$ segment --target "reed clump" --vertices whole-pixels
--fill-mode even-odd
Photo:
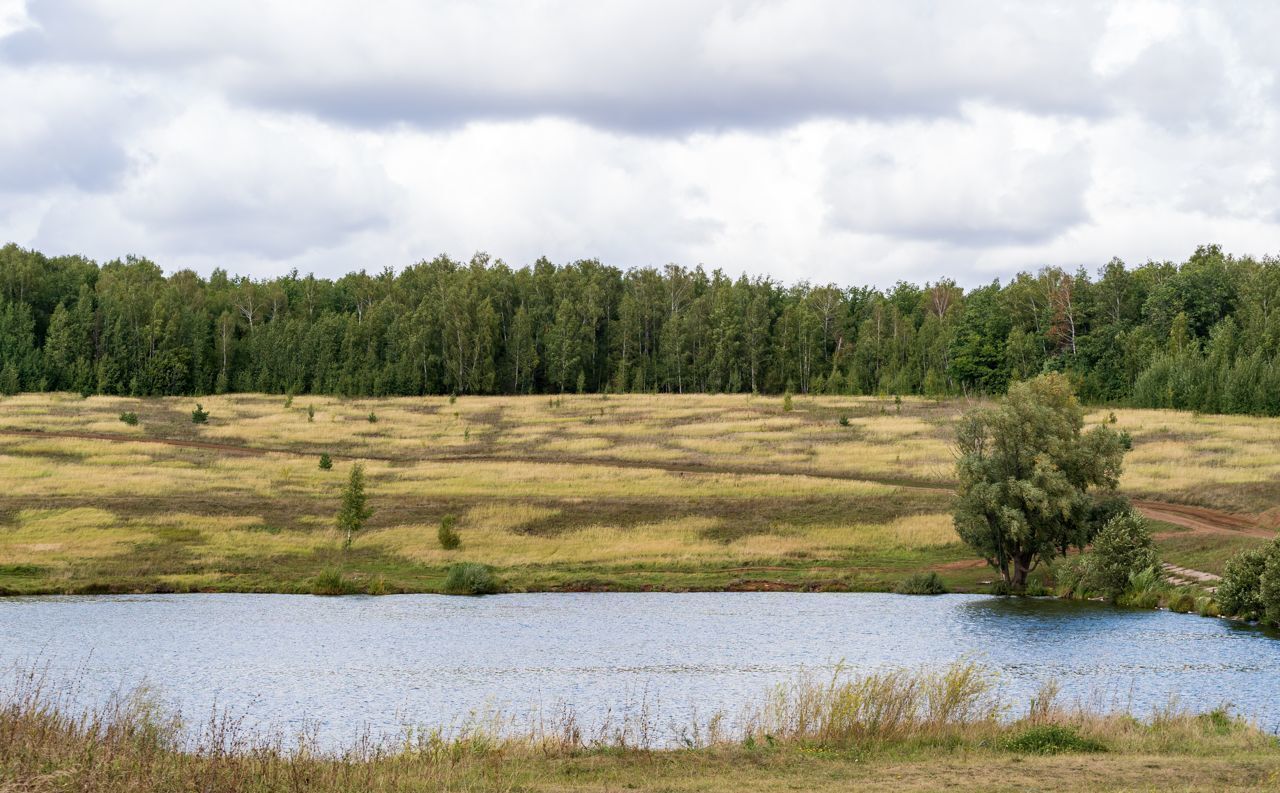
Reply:
[[[847,746],[855,744],[943,734],[978,726],[991,727],[997,723],[1003,709],[994,693],[993,678],[975,663],[960,663],[939,671],[889,670],[851,677],[840,666],[826,681],[807,674],[776,688],[758,711],[747,718],[747,736],[830,746]]]

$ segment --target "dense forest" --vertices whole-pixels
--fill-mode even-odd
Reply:
[[[1200,247],[1185,263],[1153,262],[1131,269],[1114,259],[1092,274],[1050,267],[967,291],[944,279],[924,286],[901,282],[889,289],[779,282],[674,266],[624,271],[590,259],[560,266],[541,260],[519,270],[480,254],[465,264],[445,257],[371,275],[362,271],[331,280],[295,273],[259,281],[216,270],[207,279],[187,270],[167,276],[153,261],[131,257],[101,265],[80,256],[49,257],[11,244],[0,250],[0,391],[67,390],[88,394],[167,395],[244,391],[370,395],[599,392],[769,392],[936,395],[1003,392],[1010,382],[1047,370],[1066,372],[1085,400],[1204,411],[1280,414],[1280,259],[1233,258],[1214,246]]]

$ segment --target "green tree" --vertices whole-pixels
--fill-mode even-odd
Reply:
[[[1012,385],[997,407],[972,409],[961,418],[957,431],[959,489],[953,520],[960,537],[1000,573],[1004,583],[1014,591],[1023,591],[1029,572],[1072,546],[1083,549],[1092,538],[1094,500],[1090,487],[1107,493],[1116,489],[1126,444],[1123,437],[1105,424],[1083,432],[1084,412],[1064,375],[1052,373]]]
[[[0,395],[9,396],[16,395],[20,389],[20,384],[18,371],[16,366],[11,361],[4,364],[0,371]]]
[[[1129,585],[1131,576],[1150,569],[1160,572],[1160,560],[1149,530],[1143,517],[1132,510],[1127,510],[1110,519],[1094,539],[1088,563],[1088,580],[1087,589],[1098,592],[1113,600],[1123,594]]]
[[[1280,627],[1280,540],[1275,540],[1268,546],[1259,580],[1258,592],[1263,620],[1273,626]]]
[[[1223,614],[1251,620],[1260,618],[1265,610],[1260,590],[1261,578],[1268,561],[1270,547],[1245,549],[1233,557],[1226,564],[1223,575],[1216,592],[1215,597]]]
[[[352,466],[347,483],[343,491],[341,505],[337,515],[337,526],[344,534],[344,549],[351,547],[355,534],[362,530],[372,511],[369,507],[365,490],[364,468],[362,464],[357,463]]]

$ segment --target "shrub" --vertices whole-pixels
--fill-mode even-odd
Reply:
[[[1083,555],[1059,558],[1053,564],[1051,569],[1054,582],[1056,595],[1061,598],[1085,597],[1086,593],[1088,570],[1088,557]]]
[[[461,563],[453,565],[449,568],[443,590],[448,594],[463,595],[482,595],[495,593],[499,590],[492,571],[489,566],[477,563]]]
[[[122,412],[119,417],[119,420],[124,423],[131,426],[135,426],[139,423],[138,415],[134,412]]]
[[[286,398],[284,404],[284,409],[290,409],[292,406],[294,398],[294,393],[290,392],[286,394]]]
[[[788,391],[784,395],[782,411],[789,412],[793,410],[793,397],[790,391]]]
[[[307,408],[307,418],[309,422],[313,422],[315,415],[315,409],[313,404],[309,404]]]
[[[1081,736],[1074,728],[1057,725],[1040,725],[1030,727],[1005,740],[1003,746],[1006,750],[1026,754],[1049,755],[1063,753],[1091,753],[1107,751],[1103,743]]]
[[[1269,624],[1280,627],[1280,538],[1269,546],[1264,567],[1260,576],[1259,587],[1259,597],[1262,608],[1262,619]]]
[[[1042,578],[1038,577],[1028,579],[1024,592],[1025,595],[1031,597],[1042,597],[1048,595],[1049,591]]]
[[[1264,611],[1260,589],[1261,577],[1267,563],[1268,547],[1243,550],[1227,562],[1222,579],[1217,588],[1215,596],[1222,614],[1252,620],[1260,618]]]
[[[366,418],[369,423],[377,423],[378,419],[375,413],[371,411]]]
[[[1170,611],[1178,613],[1189,613],[1197,610],[1197,599],[1193,593],[1185,589],[1179,589],[1170,596],[1167,604]]]
[[[919,595],[934,595],[945,594],[948,590],[936,572],[916,573],[901,581],[893,590],[896,594]]]
[[[195,408],[192,412],[191,417],[192,423],[199,424],[207,423],[210,414],[202,408],[204,407],[199,403],[197,403]]]
[[[839,418],[839,426],[846,427],[850,425],[850,421],[848,415],[841,415]]]
[[[1215,617],[1220,616],[1220,610],[1217,602],[1212,596],[1201,596],[1196,599],[1196,611],[1199,616],[1206,617]]]
[[[455,515],[449,514],[442,518],[438,532],[438,538],[441,548],[447,550],[453,550],[460,546],[460,537],[454,528],[456,520]]]
[[[328,453],[322,453],[319,458],[319,468],[322,470],[331,470],[333,466],[332,459]]]
[[[1130,585],[1133,576],[1149,569],[1159,570],[1160,561],[1144,518],[1130,510],[1110,519],[1095,539],[1088,563],[1088,586],[1114,601],[1122,595]]]
[[[1163,589],[1162,575],[1159,569],[1153,566],[1141,571],[1130,574],[1129,583],[1120,597],[1116,600],[1117,604],[1138,608],[1154,608],[1158,607]]]
[[[457,399],[457,393],[451,393],[448,400],[451,405],[456,403]]]
[[[347,579],[339,569],[330,567],[321,571],[312,582],[311,593],[317,595],[325,595],[334,596],[354,593],[356,589],[353,583]]]

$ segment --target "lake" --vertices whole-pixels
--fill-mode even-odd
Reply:
[[[1226,621],[1159,611],[1122,610],[1102,604],[966,595],[915,597],[886,594],[740,593],[585,593],[577,594],[520,594],[473,598],[422,595],[328,598],[310,596],[218,594],[0,598],[0,670],[44,666],[55,681],[78,680],[78,702],[90,703],[145,683],[168,705],[197,722],[222,707],[260,731],[293,734],[306,727],[327,747],[343,745],[365,728],[377,735],[397,735],[406,726],[456,726],[470,713],[498,709],[522,720],[570,706],[587,725],[644,707],[668,733],[720,710],[731,714],[760,699],[769,687],[807,670],[828,670],[841,661],[852,670],[945,665],[960,658],[979,661],[999,674],[1001,695],[1017,712],[1048,677],[1059,680],[1065,698],[1146,715],[1172,700],[1196,711],[1230,703],[1272,732],[1280,726],[1280,643],[1272,634]]]

